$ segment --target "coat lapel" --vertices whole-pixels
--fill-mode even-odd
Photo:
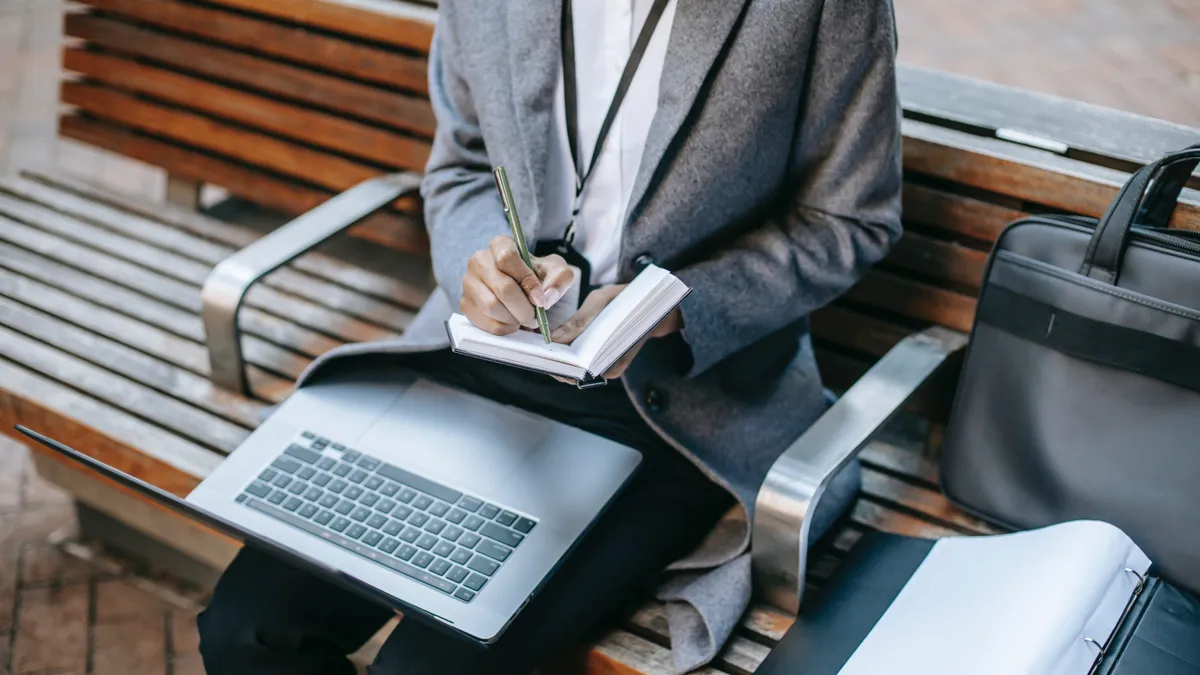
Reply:
[[[711,70],[725,47],[749,0],[678,0],[659,90],[658,107],[650,131],[630,200],[628,214],[634,213],[645,197],[651,181],[697,100]]]
[[[502,0],[507,14],[508,53],[512,84],[513,114],[520,131],[524,160],[521,188],[513,187],[528,197],[520,206],[525,215],[522,220],[526,227],[526,234],[531,240],[536,238],[536,229],[540,221],[539,187],[544,183],[548,157],[550,132],[552,128],[555,91],[560,70],[561,52],[560,42],[561,0]]]

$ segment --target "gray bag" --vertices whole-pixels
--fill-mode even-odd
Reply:
[[[1014,222],[1001,234],[990,259],[943,450],[942,481],[946,494],[961,507],[999,525],[1015,529],[1035,528],[1074,519],[1100,519],[1122,527],[1148,554],[1165,577],[1193,591],[1200,591],[1200,235],[1166,228],[1181,191],[1200,160],[1200,145],[1167,156],[1135,173],[1100,220],[1063,216],[1033,216]]]

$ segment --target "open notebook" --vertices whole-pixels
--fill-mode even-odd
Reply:
[[[464,315],[456,313],[446,322],[452,348],[455,352],[576,380],[582,384],[599,381],[604,373],[666,317],[691,291],[684,283],[664,269],[652,265],[643,270],[596,318],[588,328],[571,344],[546,344],[539,332],[521,330],[507,336],[497,336],[475,327]]]

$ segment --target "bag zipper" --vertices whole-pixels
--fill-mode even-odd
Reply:
[[[1134,241],[1156,244],[1177,251],[1200,255],[1200,232],[1196,231],[1139,226],[1133,228],[1132,232]],[[1055,214],[1032,216],[1035,220],[1067,222],[1086,226],[1090,229],[1094,229],[1098,224],[1100,220],[1091,217],[1068,214]]]

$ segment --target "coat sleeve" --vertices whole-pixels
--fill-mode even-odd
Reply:
[[[498,197],[480,123],[470,89],[459,68],[465,55],[461,50],[454,29],[456,22],[450,2],[443,2],[429,55],[429,90],[437,126],[421,190],[434,274],[439,287],[444,291],[454,307],[458,307],[462,294],[462,280],[470,254],[487,247],[493,236],[507,233],[508,229]]]
[[[695,290],[683,304],[684,336],[693,356],[689,376],[698,375],[734,353],[813,312],[843,293],[881,259],[900,236],[901,153],[900,112],[895,73],[896,36],[891,0],[826,0],[813,38],[806,97],[798,121],[790,173],[794,180],[784,207],[705,258],[676,271],[678,276]]]

